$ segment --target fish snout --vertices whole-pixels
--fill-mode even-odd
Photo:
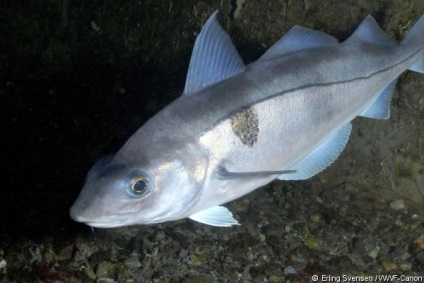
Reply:
[[[85,217],[82,216],[80,207],[76,204],[74,204],[70,209],[70,215],[71,219],[72,219],[77,222],[82,222],[82,223],[86,222],[86,221]]]

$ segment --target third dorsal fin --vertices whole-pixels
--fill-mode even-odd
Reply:
[[[360,41],[365,42],[382,45],[391,46],[395,46],[399,44],[384,32],[379,26],[372,16],[368,15],[361,23],[355,31],[344,43],[352,43]]]

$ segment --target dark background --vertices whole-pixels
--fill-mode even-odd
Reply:
[[[113,1],[27,1],[23,3],[11,1],[1,8],[0,39],[0,91],[3,103],[2,135],[4,141],[4,184],[0,194],[0,236],[22,237],[58,233],[68,233],[77,227],[68,217],[68,210],[82,187],[86,173],[95,161],[105,155],[115,152],[136,129],[159,109],[177,97],[184,84],[185,76],[177,71],[187,68],[193,36],[175,45],[167,46],[182,33],[175,30],[175,22],[182,16],[177,13],[167,17],[156,15],[162,13],[162,7],[155,6],[155,1],[147,2],[133,10],[129,4]],[[198,27],[192,23],[187,22],[181,30],[190,31]],[[156,33],[166,34],[167,38],[161,39]],[[173,8],[178,8],[178,0]]]

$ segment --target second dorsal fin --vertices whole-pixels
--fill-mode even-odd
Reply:
[[[263,60],[268,59],[286,54],[308,49],[313,48],[326,46],[338,44],[338,40],[335,38],[322,32],[313,30],[298,26],[292,28],[279,40],[269,49],[265,53],[259,60]]]

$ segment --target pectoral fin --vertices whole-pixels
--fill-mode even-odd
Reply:
[[[213,226],[222,227],[230,227],[234,225],[240,225],[237,220],[235,220],[231,212],[226,208],[222,206],[217,206],[210,208],[206,209],[189,216],[189,218],[195,221]]]
[[[264,171],[244,172],[232,172],[228,171],[225,167],[221,166],[218,170],[218,176],[222,179],[232,179],[239,178],[260,177],[272,175],[275,175],[279,176],[285,174],[292,174],[296,173],[296,170],[288,170],[268,171]]]

